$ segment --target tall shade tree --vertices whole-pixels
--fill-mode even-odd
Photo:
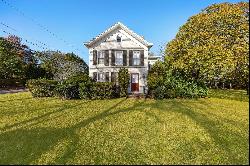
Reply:
[[[235,87],[244,88],[248,87],[249,63],[249,3],[245,2],[241,2],[236,4],[227,3],[215,4],[206,8],[200,13],[188,19],[187,23],[182,26],[174,39],[167,44],[165,52],[166,58],[175,70],[182,72],[187,77],[203,81],[211,85],[217,85],[217,83],[226,84],[231,87],[232,83]]]
[[[18,56],[17,55],[17,51],[16,47],[9,41],[5,39],[7,38],[0,37],[0,79],[16,79],[23,78],[24,76],[24,64],[22,60],[23,59]]]
[[[43,52],[36,52],[36,56],[38,57],[41,62],[41,67],[45,69],[48,75],[54,79],[60,81],[64,80],[70,77],[71,76],[81,73],[88,73],[88,66],[83,59],[82,59],[73,53],[69,53],[65,54],[58,51],[47,51]]]

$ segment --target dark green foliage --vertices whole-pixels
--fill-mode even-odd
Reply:
[[[115,98],[119,96],[118,94],[117,87],[114,83],[108,82],[85,82],[80,84],[80,97],[83,99],[106,99]]]
[[[48,79],[53,78],[47,73],[49,72],[45,72],[47,71],[39,65],[35,64],[27,64],[25,67],[25,78],[26,80],[33,79],[42,78],[46,78]]]
[[[82,83],[86,83],[90,81],[90,79],[88,75],[86,74],[79,74],[74,76],[73,76],[65,80],[58,84],[54,91],[55,91],[56,96],[60,97],[64,99],[79,99],[80,97],[79,88],[79,84]]]
[[[185,79],[177,72],[172,72],[174,71],[169,68],[171,67],[162,62],[156,62],[153,66],[151,70],[149,71],[148,80],[149,94],[153,97],[157,99],[172,98],[182,97],[183,98],[191,98],[202,97],[207,96],[208,89],[207,89],[206,85],[199,82],[191,80],[192,79]]]
[[[54,95],[54,93],[53,92],[58,82],[53,80],[41,79],[32,79],[27,82],[27,86],[29,90],[32,94],[33,97],[50,97]]]
[[[68,53],[66,54],[59,51],[45,51],[43,52],[36,52],[36,56],[40,59],[41,63],[41,65],[47,72],[51,74],[54,80],[62,81],[63,80],[67,79],[73,75],[75,75],[81,73],[88,73],[88,67],[84,60],[83,60],[79,57],[76,55],[72,53]]]
[[[0,78],[3,79],[16,79],[23,78],[24,68],[24,63],[21,58],[17,56],[17,52],[13,50],[14,47],[11,42],[10,42],[4,38],[1,37],[0,40]]]
[[[0,88],[6,88],[19,87],[23,87],[25,84],[25,80],[21,79],[0,79]]]
[[[93,81],[89,79],[89,80],[86,81],[79,84],[79,88],[80,98],[83,99],[91,99],[93,95],[93,91],[92,89],[94,85],[93,86],[94,82]]]
[[[127,97],[128,95],[128,87],[130,78],[129,78],[130,76],[128,70],[128,69],[123,68],[119,70],[118,75],[118,81],[120,89],[120,96],[123,97]]]

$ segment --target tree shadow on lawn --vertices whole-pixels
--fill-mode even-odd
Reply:
[[[0,100],[0,103],[9,102],[23,101],[27,101],[28,100],[35,99],[32,97],[28,97],[26,98],[17,98],[6,100]]]
[[[60,129],[61,128],[45,128],[19,129],[8,131],[6,131],[12,129],[15,127],[23,127],[31,123],[35,124],[44,122],[50,115],[58,113],[74,107],[78,107],[80,105],[59,109],[31,119],[5,127],[6,128],[1,129],[3,133],[0,136],[0,145],[1,149],[0,154],[0,164],[29,164],[34,161],[40,158],[42,154],[46,152],[56,144],[62,139],[67,138],[71,138],[71,144],[67,148],[63,155],[57,157],[56,163],[66,163],[67,160],[73,157],[79,141],[79,137],[77,133],[79,129],[88,125],[89,124],[106,117],[112,115],[125,111],[126,110],[121,110],[111,113],[110,111],[123,103],[126,99],[118,102],[108,109],[97,115],[69,127]],[[130,111],[127,108],[126,111]]]
[[[226,153],[226,156],[224,156],[223,163],[216,163],[219,164],[246,164],[250,161],[248,161],[249,141],[249,134],[247,137],[247,132],[245,137],[243,136],[239,133],[231,130],[225,127],[225,124],[229,124],[238,127],[238,126],[237,122],[228,121],[227,119],[219,118],[217,116],[217,120],[212,119],[207,117],[206,115],[202,113],[202,108],[197,108],[198,111],[195,111],[183,102],[180,100],[171,100],[171,102],[167,102],[170,104],[170,108],[165,106],[167,105],[158,104],[157,107],[162,109],[162,111],[170,111],[178,113],[180,113],[185,116],[186,116],[191,119],[206,131],[212,139],[216,145]],[[205,107],[209,107],[212,109],[206,102],[201,102],[201,100],[196,100],[193,104],[197,103],[206,105],[205,106]],[[210,145],[206,145],[208,150]],[[211,115],[215,118],[215,114]],[[245,154],[243,155],[238,155],[240,154]]]
[[[62,105],[64,106],[58,108],[57,106],[52,108],[57,108],[59,109],[53,110],[55,111],[48,112],[42,115],[38,116],[37,117],[26,120],[10,125],[8,125],[2,128],[0,128],[0,131],[5,131],[16,127],[18,128],[23,127],[27,125],[31,125],[29,124],[33,123],[37,124],[46,121],[44,120],[49,120],[48,118],[52,115],[58,113],[62,113],[62,112],[67,110],[70,109],[77,107],[78,107],[85,104],[90,101],[85,101],[87,102],[83,102],[79,105],[73,105],[75,106]],[[46,108],[41,108],[44,109]],[[38,111],[37,109],[36,111]]]
[[[237,157],[239,153],[247,153],[248,149],[248,139],[239,134],[222,127],[220,125],[227,122],[220,121],[220,123],[207,117],[203,114],[193,110],[187,105],[179,101],[180,100],[156,101],[148,104],[143,100],[136,100],[134,104],[126,108],[123,107],[119,108],[126,99],[119,101],[109,108],[98,114],[82,121],[72,126],[64,128],[44,128],[20,129],[8,131],[11,127],[6,129],[0,136],[0,145],[1,149],[0,156],[0,164],[29,164],[40,158],[42,154],[46,153],[63,139],[70,139],[70,145],[67,146],[62,155],[56,157],[51,163],[64,164],[74,158],[77,149],[79,145],[79,137],[78,133],[80,129],[89,125],[90,124],[108,117],[122,113],[137,111],[141,112],[145,111],[145,115],[155,118],[157,122],[161,123],[162,121],[154,114],[144,109],[145,108],[151,108],[163,111],[169,111],[181,114],[188,117],[194,121],[200,126],[204,128],[218,146],[225,151],[227,155],[223,161],[223,162],[231,164],[239,164],[248,162],[247,157],[243,156]],[[38,117],[16,124],[16,126],[23,126],[31,123],[41,123],[52,114],[69,109],[68,107],[61,110],[60,109]],[[186,148],[181,154],[187,153],[188,149]],[[199,147],[205,146],[209,149],[209,145],[203,145]],[[198,141],[194,144],[199,144],[202,142]],[[192,148],[191,142],[188,147]],[[201,102],[198,99],[197,102]],[[129,161],[134,159],[128,159]]]
[[[214,98],[222,99],[233,100],[238,101],[249,102],[249,94],[248,96],[247,91],[243,90],[230,90],[214,89],[210,89],[208,93],[208,96]]]

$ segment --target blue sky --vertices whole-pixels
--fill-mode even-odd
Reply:
[[[239,0],[226,0],[228,1],[216,0],[134,0],[0,0],[0,36],[7,36],[3,31],[8,33],[15,34],[31,42],[36,43],[41,46],[43,42],[51,49],[60,50],[64,52],[74,52],[88,62],[88,55],[87,50],[82,43],[91,39],[108,28],[115,23],[119,21],[121,22],[140,35],[144,36],[147,41],[154,43],[154,47],[150,50],[155,53],[159,53],[160,46],[174,38],[180,26],[184,24],[190,16],[199,13],[202,9],[214,3],[229,2],[235,3]],[[27,43],[33,49],[41,49],[28,43]],[[2,23],[11,27],[11,29],[1,24]]]

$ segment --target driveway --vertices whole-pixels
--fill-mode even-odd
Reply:
[[[27,92],[28,90],[29,89],[21,88],[19,89],[0,89],[0,94],[14,93],[23,92]]]

